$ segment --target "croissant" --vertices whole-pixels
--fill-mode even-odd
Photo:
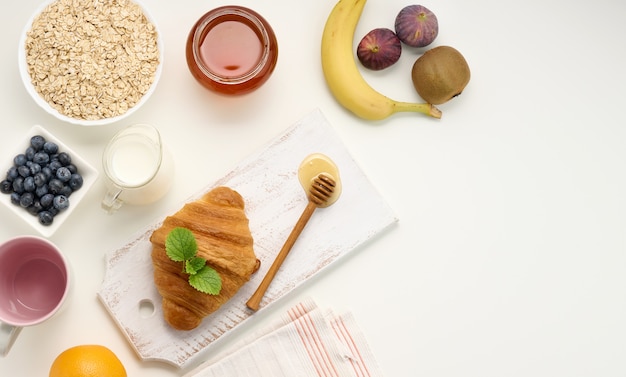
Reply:
[[[238,290],[249,280],[251,275],[258,270],[260,262],[255,256],[253,248],[253,239],[249,227],[249,221],[244,211],[244,200],[239,193],[227,187],[216,187],[197,200],[186,204],[176,213],[166,218],[161,226],[153,232],[150,238],[152,245],[152,262],[154,269],[154,281],[158,291],[162,297],[162,305],[165,321],[178,330],[191,330],[199,326],[204,318],[214,312],[235,295]],[[192,231],[198,244],[198,256],[207,259],[207,264],[219,272],[222,282],[222,289],[218,295],[210,295],[196,290],[188,282],[188,275],[183,273],[182,262],[174,262],[166,255],[165,241],[170,231],[177,227],[183,227]]]

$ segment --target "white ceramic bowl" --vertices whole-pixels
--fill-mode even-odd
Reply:
[[[4,153],[0,157],[0,181],[5,179],[8,171],[13,165],[14,157],[19,154],[24,152],[30,145],[31,138],[36,135],[42,135],[47,141],[51,141],[57,144],[59,148],[59,152],[66,152],[71,156],[73,164],[77,167],[78,171],[83,177],[83,185],[69,196],[70,206],[56,215],[53,221],[50,225],[44,225],[40,224],[37,216],[31,214],[24,208],[11,202],[10,194],[0,193],[0,202],[4,205],[18,217],[30,225],[40,233],[43,237],[49,237],[55,233],[78,206],[88,191],[98,178],[98,171],[64,143],[42,127],[38,125],[34,125],[30,130],[24,139],[19,143],[15,144],[13,150],[4,150]]]
[[[31,29],[34,19],[45,10],[47,6],[59,0],[46,0],[33,14],[27,23],[21,35],[18,48],[18,63],[20,75],[24,85],[27,91],[36,103],[48,113],[63,121],[74,124],[85,126],[98,126],[117,122],[129,116],[139,109],[150,97],[154,91],[160,78],[162,71],[164,55],[164,48],[161,35],[155,22],[142,4],[136,0],[132,1],[140,6],[148,21],[154,26],[157,31],[157,44],[159,51],[159,63],[152,83],[149,88],[138,102],[122,114],[115,116],[94,120],[88,120],[71,117],[60,112],[49,104],[36,90],[31,81],[31,77],[28,71],[26,57],[26,49],[25,45],[27,34]]]

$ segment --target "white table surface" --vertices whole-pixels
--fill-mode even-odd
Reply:
[[[17,1],[1,16],[0,111],[3,115],[0,148],[10,148],[34,124],[43,124],[98,168],[103,146],[116,131],[130,123],[147,122],[159,127],[176,158],[176,182],[167,197],[153,207],[126,207],[111,217],[98,208],[104,189],[99,181],[73,215],[51,239],[70,257],[76,282],[72,301],[63,313],[40,327],[24,329],[7,358],[0,359],[0,376],[46,376],[52,360],[65,349],[80,344],[102,344],[112,349],[126,366],[129,376],[181,376],[185,371],[157,362],[141,362],[95,295],[104,275],[104,253],[123,244],[133,233],[156,218],[179,208],[179,204],[302,117],[319,107],[334,127],[354,157],[397,214],[399,223],[262,313],[214,352],[225,349],[247,331],[260,327],[304,297],[313,297],[320,306],[353,312],[387,376],[626,376],[626,173],[626,118],[624,107],[626,81],[625,4],[612,0],[594,2],[451,0],[423,3],[439,16],[440,33],[434,45],[452,45],[465,55],[473,76],[463,95],[440,107],[444,117],[439,121],[415,114],[400,114],[381,122],[362,121],[341,108],[327,91],[320,67],[320,34],[335,0],[258,2],[250,0],[236,2],[259,11],[274,27],[280,46],[279,64],[270,80],[258,92],[239,98],[223,98],[201,88],[187,72],[183,45],[190,27],[205,11],[231,2],[143,0],[159,25],[166,47],[163,77],[150,101],[125,122],[93,129],[63,124],[40,110],[26,93],[17,73],[18,37],[39,1]],[[393,98],[416,100],[408,72],[417,55],[405,49],[401,61],[388,71],[364,74],[373,86]],[[374,27],[392,27],[396,13],[408,2],[397,0],[369,0],[357,31],[357,39]],[[0,240],[35,232],[2,207]]]

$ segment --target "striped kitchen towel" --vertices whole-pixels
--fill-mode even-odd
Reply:
[[[293,307],[276,322],[261,330],[250,335],[209,365],[202,365],[189,373],[185,377],[221,377],[226,376],[251,377],[384,377],[374,357],[362,332],[359,328],[352,314],[348,312],[338,315],[329,310],[321,311],[312,300],[306,300]]]

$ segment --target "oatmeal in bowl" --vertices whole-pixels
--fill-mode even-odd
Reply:
[[[163,61],[163,46],[154,21],[135,0],[53,0],[45,2],[28,23],[20,41],[18,57],[21,77],[27,90],[38,104],[49,113],[64,121],[87,126],[108,124],[118,121],[134,112],[149,98],[155,88],[161,73]]]

